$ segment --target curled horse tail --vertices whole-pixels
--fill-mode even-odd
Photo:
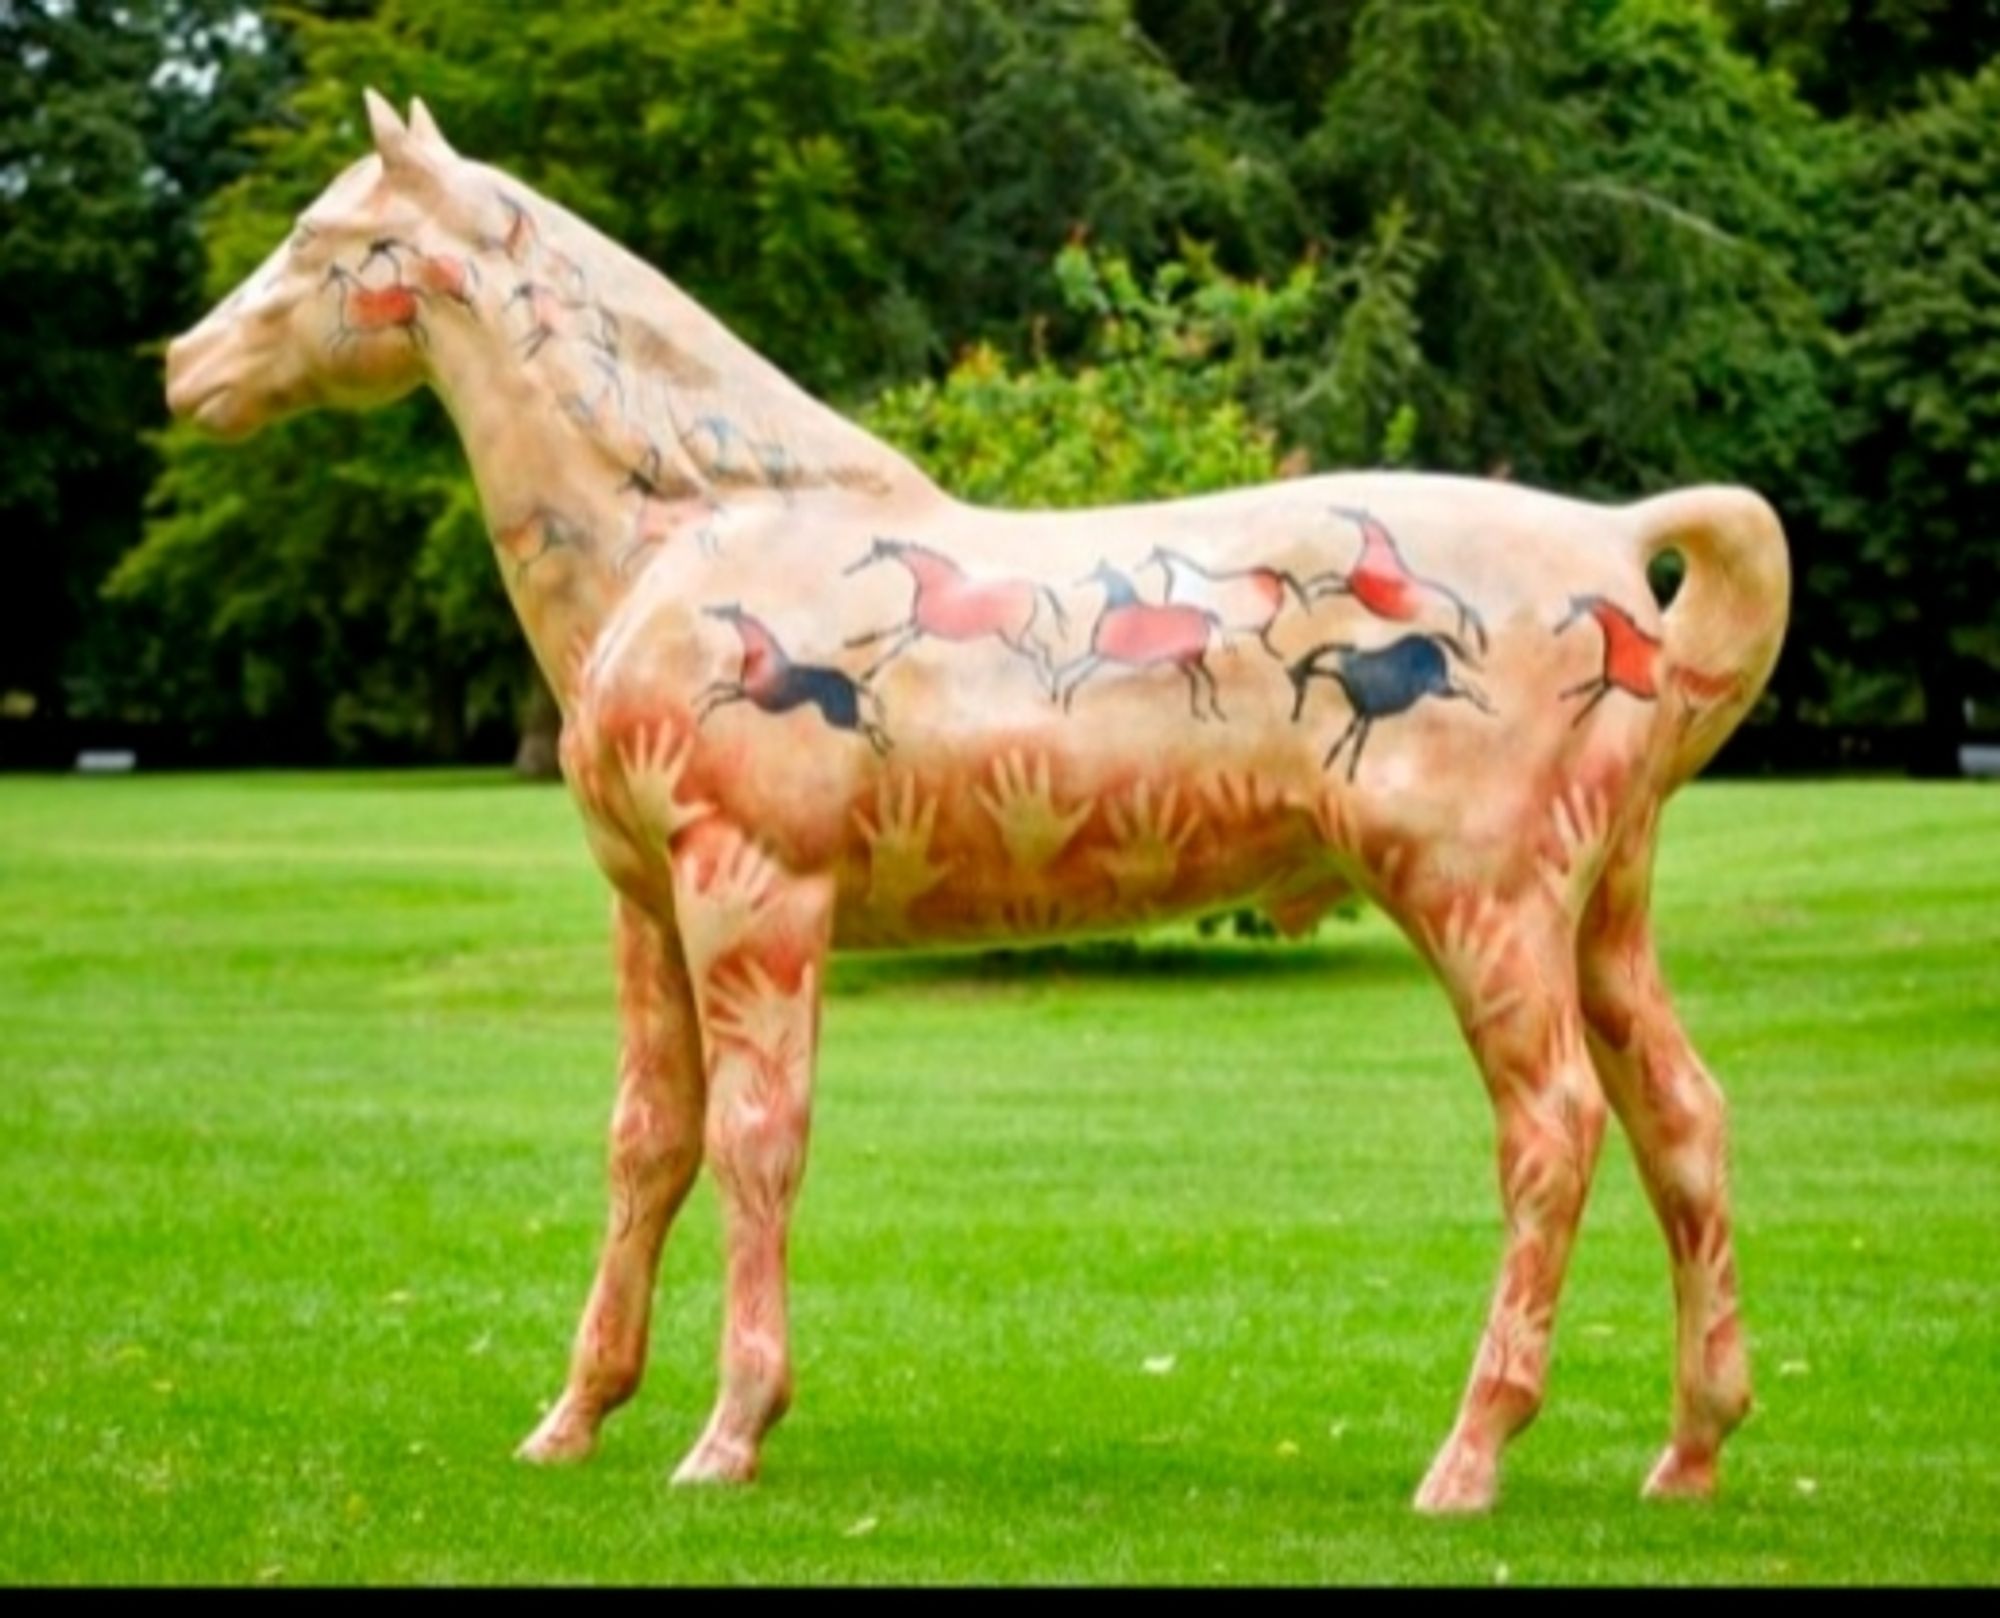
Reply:
[[[1662,495],[1627,508],[1642,569],[1659,556],[1677,552],[1685,562],[1685,577],[1663,617],[1663,695],[1676,713],[1676,736],[1664,770],[1669,790],[1691,777],[1714,755],[1762,693],[1778,657],[1789,613],[1790,565],[1782,526],[1772,507],[1756,492],[1737,487],[1703,486]]]

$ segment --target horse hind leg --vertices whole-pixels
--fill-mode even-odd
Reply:
[[[1225,718],[1220,708],[1215,677],[1202,660],[1196,659],[1179,665],[1188,683],[1191,716],[1198,722],[1205,721],[1212,716],[1220,721]],[[1207,697],[1208,711],[1203,711],[1202,698]]]
[[[1506,1236],[1499,1281],[1456,1422],[1421,1485],[1414,1503],[1425,1513],[1458,1513],[1488,1509],[1497,1495],[1502,1450],[1536,1416],[1542,1403],[1557,1300],[1594,1169],[1605,1118],[1605,1106],[1584,1047],[1574,968],[1573,926],[1560,905],[1543,897],[1507,899],[1448,890],[1396,912],[1449,991],[1494,1108]]]
[[[1726,1167],[1726,1106],[1672,1010],[1653,940],[1649,906],[1655,816],[1648,816],[1620,841],[1587,907],[1578,941],[1578,970],[1591,1054],[1605,1091],[1625,1128],[1669,1250],[1677,1317],[1677,1362],[1671,1441],[1645,1484],[1648,1496],[1706,1495],[1714,1491],[1720,1446],[1747,1413],[1752,1395],[1740,1324]]]
[[[1020,635],[1012,637],[1002,635],[998,638],[1010,651],[1030,665],[1044,689],[1052,691],[1056,672],[1054,665],[1045,647],[1029,638],[1025,629]]]

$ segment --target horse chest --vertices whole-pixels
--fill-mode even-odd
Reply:
[[[1379,616],[1392,621],[1406,621],[1416,616],[1418,609],[1418,593],[1408,580],[1398,575],[1373,568],[1361,568],[1355,572],[1350,582],[1351,593],[1365,608]]]
[[[1613,625],[1607,632],[1605,675],[1612,683],[1640,697],[1652,698],[1658,695],[1657,669],[1658,647],[1622,625]]]

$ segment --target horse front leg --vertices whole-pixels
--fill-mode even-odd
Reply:
[[[593,1451],[602,1419],[636,1392],[643,1375],[655,1278],[667,1232],[699,1169],[702,1146],[703,1078],[695,1007],[678,936],[621,896],[614,906],[614,932],[621,1028],[619,1084],[610,1137],[611,1212],[598,1270],[576,1337],[567,1382],[561,1398],[517,1452],[524,1459],[544,1463],[583,1459]]]
[[[1502,1449],[1538,1413],[1543,1397],[1557,1300],[1601,1142],[1607,1110],[1585,1048],[1574,966],[1574,925],[1558,906],[1536,900],[1456,894],[1415,915],[1412,930],[1450,992],[1494,1106],[1506,1234],[1503,1262],[1488,1320],[1454,1427],[1418,1490],[1416,1507],[1431,1513],[1484,1511],[1496,1498]]]
[[[705,689],[696,700],[693,712],[696,723],[703,723],[716,709],[733,703],[750,700],[750,694],[746,686],[740,682],[717,681]]]
[[[707,1070],[706,1153],[721,1195],[725,1228],[726,1288],[718,1399],[706,1430],[674,1474],[675,1483],[748,1482],[757,1474],[761,1441],[789,1407],[793,1387],[788,1334],[786,1255],[789,1223],[805,1164],[824,964],[831,933],[832,883],[825,878],[796,878],[756,855],[742,859],[740,833],[712,825],[676,858],[676,888],[686,896],[683,919],[703,1027]],[[736,895],[709,877],[723,859],[735,872]],[[745,904],[740,890],[747,881],[755,897]]]

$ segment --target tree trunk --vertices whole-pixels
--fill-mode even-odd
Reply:
[[[1957,778],[1961,772],[1960,756],[1966,728],[1966,686],[1958,660],[1944,632],[1919,658],[1919,673],[1923,695],[1924,721],[1911,771],[1924,778]]]
[[[525,779],[552,780],[560,777],[558,750],[561,730],[561,712],[550,690],[537,667],[531,671],[532,684],[522,711],[520,736],[514,763],[515,774]]]
[[[447,671],[434,671],[430,686],[430,708],[428,732],[428,751],[434,761],[442,763],[460,762],[464,752],[465,738],[463,682]]]

